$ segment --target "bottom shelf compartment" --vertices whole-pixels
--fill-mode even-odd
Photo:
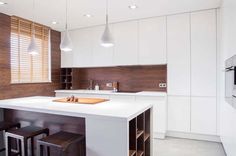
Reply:
[[[135,156],[136,152],[135,150],[129,150],[129,156]]]

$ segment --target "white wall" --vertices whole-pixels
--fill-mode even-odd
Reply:
[[[230,105],[225,102],[224,97],[225,88],[224,85],[224,71],[223,73],[224,65],[224,61],[228,58],[236,54],[236,1],[234,0],[222,0],[222,5],[219,12],[220,16],[220,23],[219,28],[220,34],[219,38],[220,46],[220,52],[219,54],[221,59],[219,60],[220,66],[219,65],[220,82],[220,86],[219,90],[221,110],[220,117],[220,133],[221,139],[225,149],[227,156],[235,156],[236,154],[236,110],[231,107]]]

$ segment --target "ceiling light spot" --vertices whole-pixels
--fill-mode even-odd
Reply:
[[[128,6],[128,7],[133,10],[138,8],[138,6],[136,5],[132,5]]]
[[[90,14],[85,14],[84,17],[91,18],[93,16]]]
[[[58,24],[58,22],[56,21],[52,21],[53,26],[54,25]]]

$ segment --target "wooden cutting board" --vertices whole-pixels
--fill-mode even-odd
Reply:
[[[92,98],[78,98],[78,102],[72,101],[67,101],[67,98],[62,98],[64,99],[57,99],[52,101],[55,102],[60,102],[67,103],[82,104],[96,104],[104,102],[109,101],[108,99]]]

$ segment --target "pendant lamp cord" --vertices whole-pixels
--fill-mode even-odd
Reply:
[[[108,0],[106,0],[106,25],[108,25]]]
[[[35,37],[35,22],[34,24],[35,16],[35,0],[33,0],[33,17],[32,22],[33,20],[32,27],[32,36]]]
[[[66,31],[68,28],[68,0],[66,0]]]

